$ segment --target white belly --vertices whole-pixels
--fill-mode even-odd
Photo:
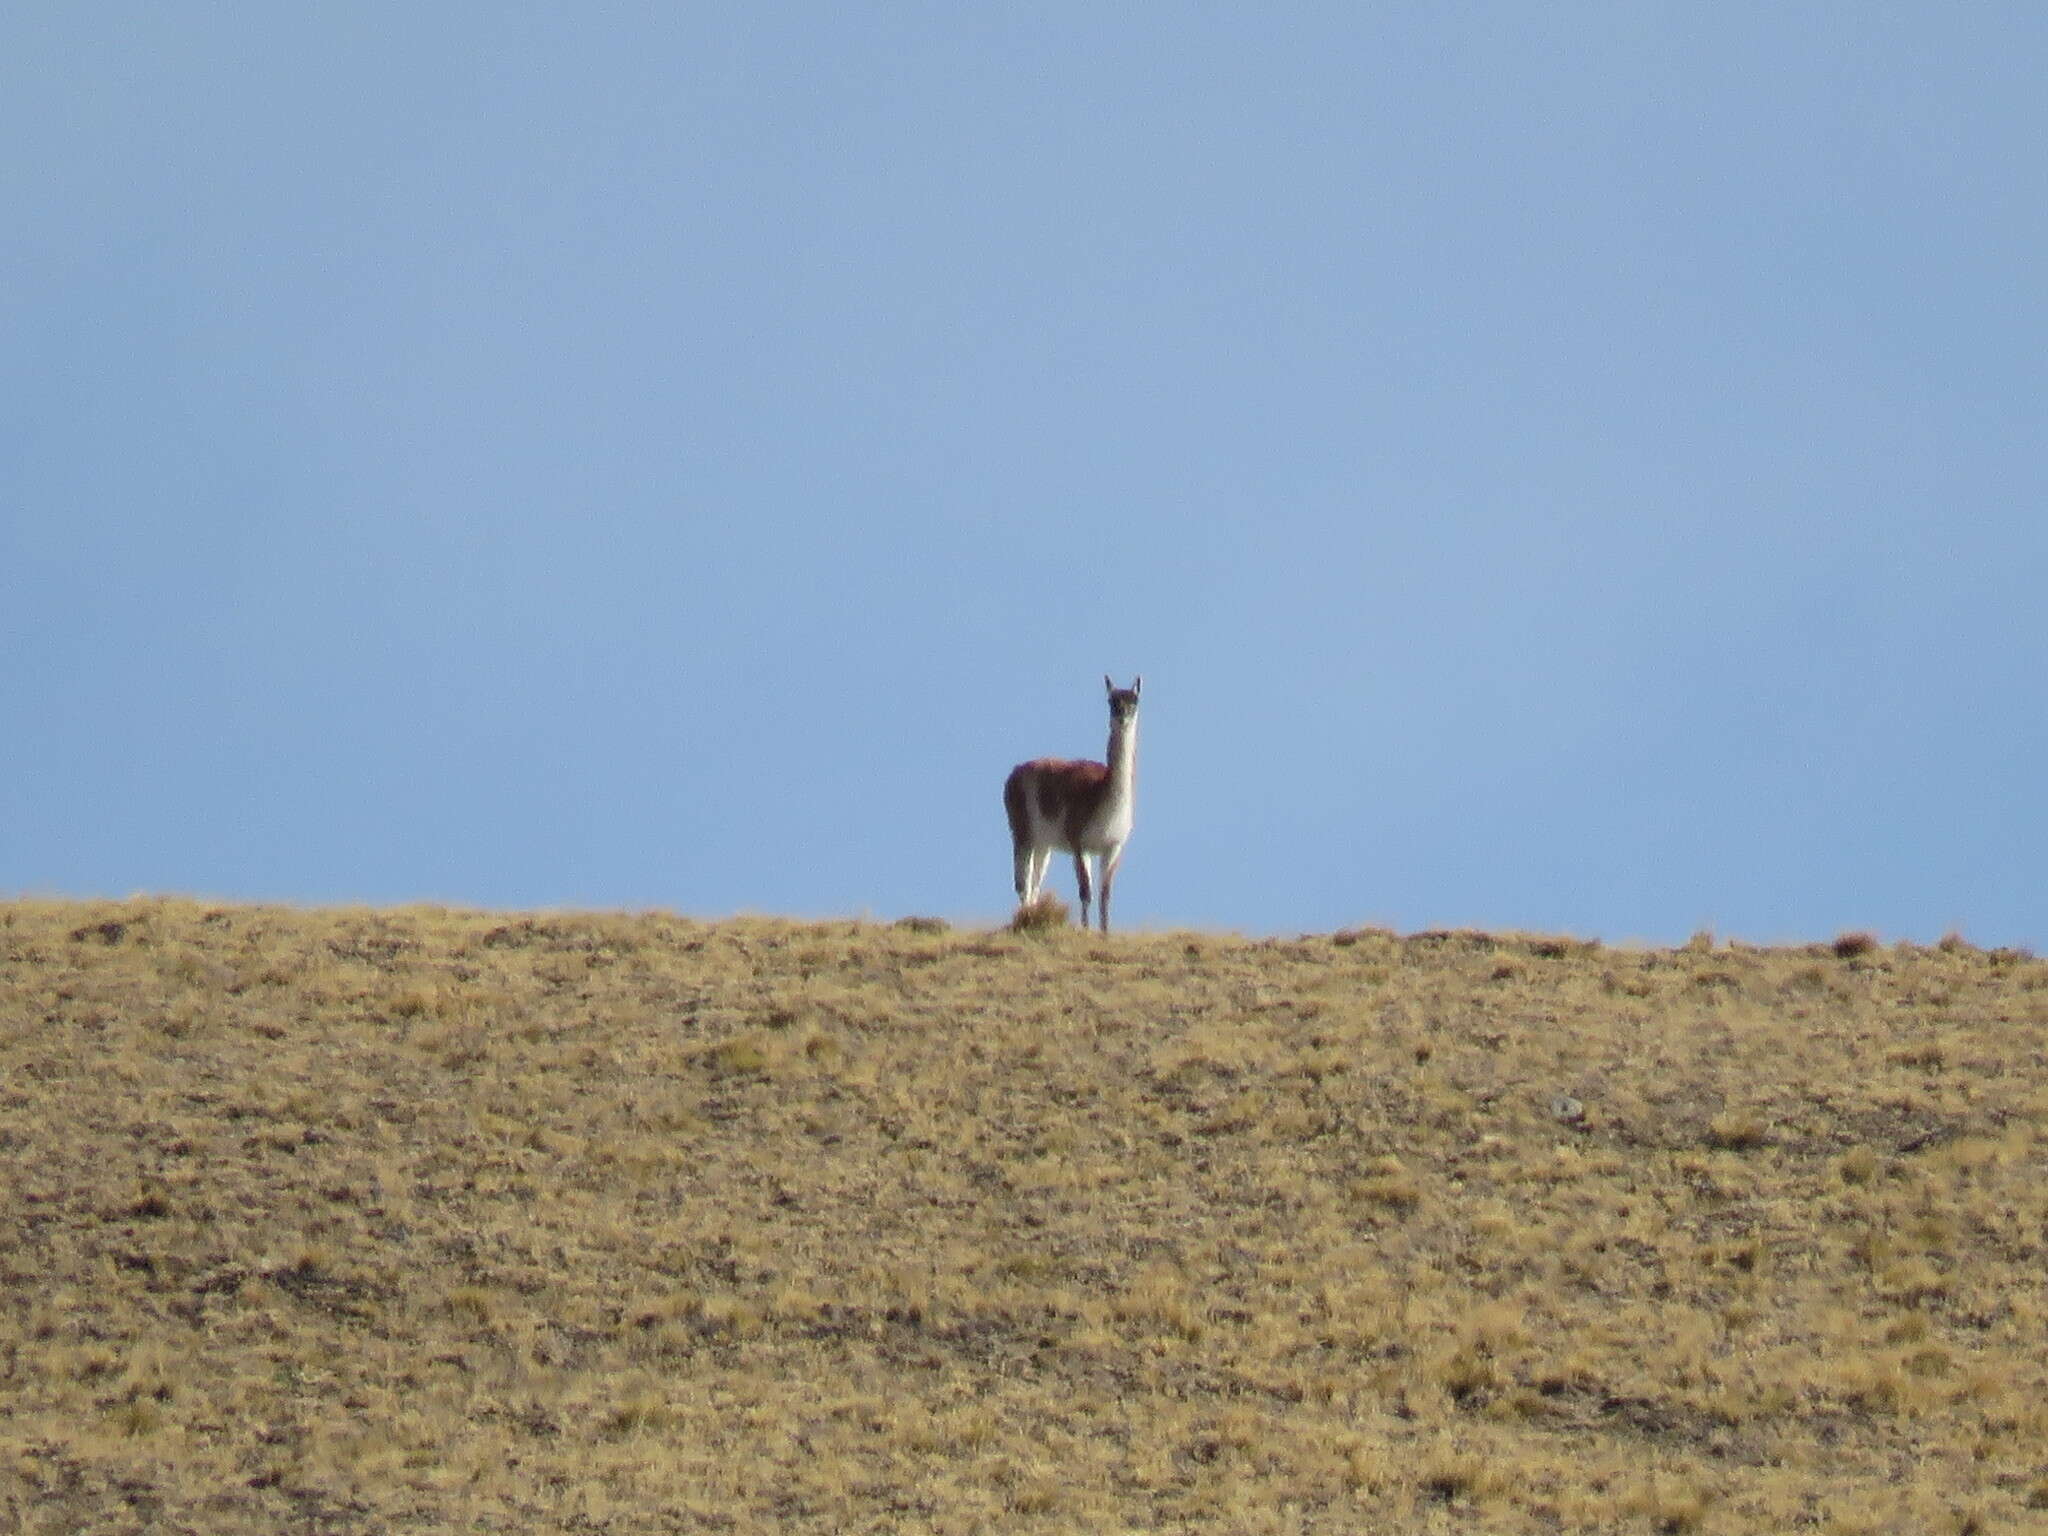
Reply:
[[[1106,804],[1081,827],[1078,840],[1070,840],[1066,827],[1059,818],[1045,816],[1034,803],[1031,812],[1030,834],[1032,846],[1068,853],[1100,853],[1119,847],[1128,839],[1133,825],[1133,807],[1128,800],[1121,803]]]

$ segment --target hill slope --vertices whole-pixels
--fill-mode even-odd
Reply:
[[[1914,1531],[2048,1526],[2048,963],[1968,948],[1618,951],[1568,941],[1366,932],[1282,942],[1181,935],[1015,937],[904,926],[133,903],[0,904],[0,1503],[25,1531],[773,1531],[1561,1529]]]

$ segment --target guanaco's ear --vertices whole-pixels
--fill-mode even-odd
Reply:
[[[1131,691],[1134,697],[1140,695],[1142,684],[1142,676],[1136,676]]]
[[[1115,692],[1115,687],[1108,674],[1104,674],[1104,681],[1106,691],[1112,694]]]

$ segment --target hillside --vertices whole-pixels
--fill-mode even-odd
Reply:
[[[2048,963],[1963,945],[1617,950],[1568,940],[1359,932],[1275,942],[1189,934],[1012,936],[914,925],[23,901],[0,906],[0,1524],[38,1532],[1274,1531],[1996,1531],[2048,1528]]]

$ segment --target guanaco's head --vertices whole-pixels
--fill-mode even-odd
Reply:
[[[1142,678],[1137,676],[1129,689],[1118,689],[1106,674],[1104,680],[1107,693],[1112,723],[1133,720],[1137,716]]]

